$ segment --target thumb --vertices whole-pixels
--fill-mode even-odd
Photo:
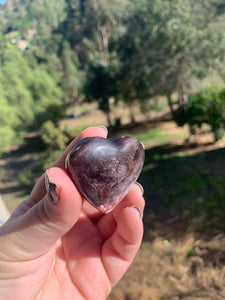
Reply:
[[[46,185],[47,193],[42,200],[26,211],[23,215],[11,219],[0,229],[0,239],[1,247],[8,259],[16,259],[25,260],[35,258],[45,253],[53,247],[59,238],[66,234],[71,229],[78,219],[80,215],[82,204],[82,197],[69,177],[64,170],[54,167],[46,171]]]

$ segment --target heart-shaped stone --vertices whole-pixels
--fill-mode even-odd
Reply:
[[[141,143],[135,139],[130,137],[123,137],[110,140],[99,137],[87,137],[78,142],[70,151],[66,160],[66,169],[71,178],[83,196],[95,207],[103,213],[108,213],[122,200],[129,190],[131,186],[137,179],[142,169],[144,161],[144,149]]]

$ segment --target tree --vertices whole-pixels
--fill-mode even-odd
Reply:
[[[68,103],[75,105],[78,101],[81,83],[80,80],[81,75],[78,69],[79,67],[79,60],[77,54],[71,49],[70,45],[66,40],[63,44],[62,55],[61,53],[63,77],[61,81],[61,85],[64,92],[64,100],[67,104]]]
[[[211,88],[206,88],[190,96],[187,104],[182,106],[178,109],[174,115],[174,119],[179,126],[184,126],[182,125],[188,124],[191,134],[195,134],[196,128],[201,128],[203,124],[209,125],[214,136],[214,141],[216,141],[223,137],[224,133],[225,125],[225,89],[214,87],[209,87]]]
[[[140,1],[132,1],[129,18],[125,20],[127,27],[126,31],[118,43],[118,53],[123,66],[121,70],[121,90],[122,98],[131,103],[135,101],[145,102],[155,95],[166,95],[172,114],[173,110],[171,99],[172,93],[177,91],[181,103],[190,86],[190,82],[196,77],[205,76],[210,65],[215,64],[225,52],[217,50],[222,44],[224,33],[214,29],[219,24],[216,16],[216,12],[212,5],[212,1],[195,1],[179,0],[169,1],[155,0],[150,2],[144,0]],[[215,40],[218,41],[218,47],[215,47]]]
[[[37,65],[34,61],[29,65],[22,51],[16,48],[10,48],[3,51],[0,62],[1,69],[0,74],[0,99],[2,107],[0,115],[0,126],[2,131],[7,133],[3,136],[8,136],[7,142],[5,137],[4,142],[7,148],[13,143],[21,142],[26,132],[31,129],[38,129],[41,125],[49,117],[50,113],[46,114],[49,109],[56,114],[50,115],[54,118],[57,118],[60,114],[52,107],[61,104],[62,96],[62,91],[56,84],[53,78],[43,69]]]
[[[86,23],[83,27],[84,36],[83,41],[83,47],[86,59],[83,64],[85,69],[86,77],[84,88],[84,92],[88,101],[95,100],[99,101],[99,108],[106,113],[108,124],[111,125],[110,113],[111,109],[110,99],[114,98],[114,101],[118,99],[119,70],[120,68],[118,57],[115,46],[122,33],[121,24],[121,19],[126,7],[127,3],[126,1],[100,1],[102,0],[94,1],[90,0],[85,2],[85,11],[84,16]]]
[[[0,137],[1,135],[0,144],[0,153],[4,152],[9,150],[11,145],[16,143],[20,141],[20,133],[15,130],[16,126],[20,123],[17,116],[15,107],[8,105],[6,100],[1,96],[0,100],[0,104],[1,108],[0,111]],[[2,96],[2,87],[0,87],[0,92]]]
[[[223,0],[175,0],[171,1],[155,0],[60,0],[44,1],[34,0],[8,0],[4,6],[0,6],[0,75],[1,95],[5,111],[12,107],[11,116],[15,115],[15,126],[6,120],[2,121],[2,127],[4,122],[13,132],[17,129],[24,133],[28,130],[39,128],[50,117],[55,125],[65,109],[62,103],[78,104],[82,100],[90,101],[97,100],[101,109],[106,113],[108,122],[112,125],[111,114],[111,107],[121,101],[130,106],[137,102],[142,108],[151,98],[162,95],[166,96],[172,115],[175,109],[172,102],[172,96],[174,92],[178,93],[180,105],[185,100],[194,79],[200,80],[208,75],[210,69],[216,70],[223,79],[225,79],[224,64],[224,52],[225,32],[217,28],[223,28],[225,11]],[[22,52],[12,42],[12,38],[15,33],[17,38],[25,38],[30,47]]]

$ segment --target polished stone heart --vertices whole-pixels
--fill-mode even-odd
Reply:
[[[144,161],[144,149],[141,143],[135,139],[130,137],[125,137],[109,140],[99,137],[88,137],[80,141],[72,148],[67,157],[66,162],[66,169],[71,178],[83,196],[95,207],[104,213],[108,213],[122,200],[129,190],[131,186],[137,179],[142,169]]]

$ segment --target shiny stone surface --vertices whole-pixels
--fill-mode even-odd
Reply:
[[[71,150],[66,159],[66,168],[69,175],[83,196],[95,207],[104,213],[108,213],[122,200],[129,190],[132,185],[137,179],[142,169],[144,161],[144,149],[141,143],[133,138],[129,137],[125,137],[109,140],[99,137],[88,137],[77,143]]]

